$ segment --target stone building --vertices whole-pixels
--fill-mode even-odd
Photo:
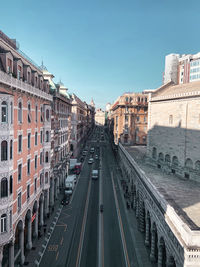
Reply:
[[[50,93],[53,97],[52,107],[51,126],[51,166],[50,189],[50,207],[52,208],[54,205],[54,200],[57,199],[57,196],[60,190],[64,185],[65,178],[68,173],[69,160],[71,155],[70,148],[71,124],[71,120],[72,98],[68,93],[68,89],[60,82],[56,85],[53,80],[54,76],[42,65],[41,67],[44,76],[49,82],[50,89]],[[47,138],[47,136],[44,137]]]
[[[16,42],[7,37],[4,33],[0,32],[0,120],[1,150],[0,173],[1,196],[0,197],[0,230],[0,265],[7,264],[14,267],[14,261],[23,264],[25,251],[32,249],[32,240],[37,237],[39,228],[43,226],[44,218],[49,212],[50,163],[51,159],[50,147],[51,141],[51,107],[52,97],[49,92],[49,81],[45,79],[41,70],[33,61],[17,48]],[[48,135],[48,139],[44,138]]]
[[[105,112],[101,109],[97,109],[95,115],[95,124],[98,126],[104,126],[105,124]]]
[[[147,127],[148,100],[148,94],[140,93],[125,93],[119,97],[111,107],[109,116],[111,121],[108,123],[113,127],[113,131],[114,141],[117,145],[119,141],[123,144],[134,145],[146,145]]]
[[[172,173],[178,176],[188,179],[192,179],[200,182],[200,147],[199,143],[200,127],[200,107],[199,101],[200,99],[200,81],[178,85],[173,85],[172,82],[160,87],[151,96],[149,103],[149,107],[148,142],[147,146],[148,150],[148,158],[151,159],[151,163],[157,167],[168,173]]]

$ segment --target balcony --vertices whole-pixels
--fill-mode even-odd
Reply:
[[[25,92],[30,94],[35,95],[46,100],[52,101],[52,96],[43,91],[39,90],[39,89],[32,86],[31,85],[24,82],[15,78],[8,74],[4,72],[0,71],[0,83],[2,83],[7,85],[11,87],[17,88]]]

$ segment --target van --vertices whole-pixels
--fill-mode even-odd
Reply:
[[[97,180],[98,178],[98,170],[92,170],[92,179]]]

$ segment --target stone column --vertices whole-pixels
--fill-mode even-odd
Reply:
[[[45,191],[45,199],[44,212],[46,218],[49,211],[49,189],[48,189],[46,190]]]
[[[144,232],[145,228],[145,213],[143,204],[140,200],[139,205],[139,230],[142,232]]]
[[[27,227],[28,225],[27,237],[27,241],[26,248],[29,250],[31,250],[32,246],[32,227],[31,216],[29,213],[28,218],[28,223]]]
[[[24,251],[24,228],[22,227],[22,228],[18,230],[20,230],[19,235],[19,239],[21,254],[20,253],[21,260],[20,258],[21,264],[22,265],[23,265],[25,260]]]
[[[51,209],[54,205],[54,181],[52,177],[51,181],[50,190],[50,203]]]
[[[9,267],[14,267],[14,240],[12,240],[9,244],[9,258],[8,259],[9,263]]]
[[[0,247],[0,266],[2,266],[3,252],[3,247],[4,246]]]
[[[42,198],[40,202],[40,220],[39,225],[42,226],[43,226],[44,222],[44,198],[42,195]]]
[[[156,232],[153,228],[152,230],[151,241],[151,246],[150,259],[152,262],[156,262],[156,255],[155,246],[158,245],[154,242],[156,242],[155,238],[156,240]]]
[[[146,222],[146,226],[145,237],[145,246],[149,247],[150,245],[150,220],[147,216]]]
[[[33,221],[34,227],[34,229],[33,236],[36,237],[38,236],[38,210],[39,209],[35,210],[36,214],[35,220]]]
[[[159,245],[158,254],[158,267],[162,267],[163,266],[162,261],[163,263],[163,245]]]

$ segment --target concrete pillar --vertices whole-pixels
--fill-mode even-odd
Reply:
[[[34,227],[34,229],[33,236],[36,237],[38,236],[38,210],[39,209],[35,210],[36,214],[35,220],[33,221]]]
[[[20,256],[21,265],[23,265],[25,260],[24,251],[24,229],[23,226],[20,230],[19,235],[19,241],[21,253]]]
[[[44,198],[43,196],[40,202],[40,220],[39,225],[42,226],[43,226],[44,222]]]
[[[0,247],[0,267],[2,267],[2,263],[3,255],[3,247],[4,246]]]
[[[29,250],[31,250],[32,246],[32,228],[31,215],[29,215],[28,218],[28,223],[27,227],[28,225],[27,237],[27,241],[26,248]]]
[[[146,226],[145,237],[145,246],[149,247],[150,245],[150,220],[147,216],[146,222]]]
[[[9,255],[8,259],[9,263],[9,267],[14,267],[14,240],[12,240],[9,244]]]
[[[156,232],[153,228],[151,238],[151,246],[150,259],[152,262],[156,262],[156,246],[157,246],[156,242],[155,238],[156,240]]]

